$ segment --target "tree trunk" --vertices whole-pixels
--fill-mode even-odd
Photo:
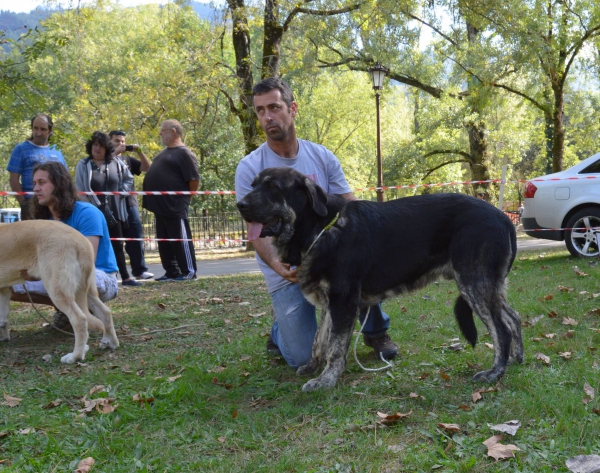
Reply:
[[[279,22],[278,4],[277,0],[265,0],[264,23],[263,58],[262,59],[262,78],[275,77],[279,76],[280,56],[280,47],[284,31]]]
[[[562,171],[563,167],[564,147],[565,134],[563,124],[563,115],[564,103],[563,88],[559,85],[553,85],[554,97],[554,109],[552,117],[553,131],[552,156],[552,172],[557,172]]]
[[[486,160],[488,156],[488,148],[485,133],[485,124],[481,122],[470,121],[467,125],[469,140],[471,161],[470,166],[472,180],[489,180],[489,171],[486,164]],[[475,26],[466,21],[467,35],[469,44],[474,44],[478,41],[479,31]],[[471,114],[479,116],[481,111],[477,99],[468,101]],[[468,89],[470,93],[482,86],[478,79],[469,76],[468,85]],[[487,190],[490,183],[473,184],[473,189],[475,193],[478,187],[482,187]],[[477,94],[468,94],[471,96],[477,96]]]
[[[259,143],[258,130],[256,119],[252,105],[252,91],[253,83],[251,49],[248,21],[244,0],[228,0],[228,5],[232,15],[232,40],[235,52],[236,62],[236,75],[238,79],[238,87],[240,99],[240,105],[237,109],[237,116],[241,123],[245,146],[246,153],[250,153],[257,148]]]

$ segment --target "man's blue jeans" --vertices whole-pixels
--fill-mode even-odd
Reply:
[[[312,345],[317,328],[316,308],[306,300],[297,284],[289,284],[271,293],[271,297],[275,316],[275,321],[272,327],[271,334],[273,341],[278,347],[287,363],[294,368],[305,365],[311,359]],[[368,335],[377,335],[387,330],[389,326],[390,319],[388,315],[382,312],[380,305],[375,305],[370,308],[368,320],[362,332]],[[361,325],[366,313],[366,309],[360,311],[359,318]]]

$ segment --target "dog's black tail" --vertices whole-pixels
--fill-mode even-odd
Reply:
[[[455,316],[460,329],[463,335],[470,344],[475,347],[477,340],[477,331],[473,316],[473,311],[461,294],[456,300],[454,307]]]

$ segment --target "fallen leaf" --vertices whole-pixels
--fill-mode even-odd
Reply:
[[[404,413],[397,412],[393,414],[388,414],[377,412],[377,414],[381,419],[377,422],[386,425],[392,425],[397,423],[400,419],[408,417],[412,414],[412,408],[408,413],[404,414]]]
[[[243,356],[238,360],[241,361],[247,361],[251,359],[251,356]]]
[[[77,466],[77,469],[73,472],[76,473],[89,473],[92,467],[95,463],[95,461],[92,457],[88,457],[86,458],[81,460]]]
[[[454,424],[438,423],[437,426],[442,429],[447,431],[455,433],[460,431],[460,427],[458,424]]]
[[[262,316],[266,314],[266,312],[260,312],[262,313],[253,314],[249,314],[249,316],[253,318],[257,318]]]
[[[44,409],[51,409],[59,406],[62,404],[62,400],[60,399],[56,399],[56,400],[51,402],[47,404],[42,407]]]
[[[514,445],[510,444],[506,445],[499,443],[503,436],[497,435],[490,438],[483,442],[483,443],[488,449],[487,455],[495,459],[496,461],[505,459],[514,458],[514,451],[520,451],[520,449]]]
[[[596,315],[600,315],[600,308],[595,308],[597,309],[593,309],[589,311],[588,311],[586,315],[588,314],[592,315],[592,314]]]
[[[182,377],[182,375],[176,375],[178,376],[174,376],[167,378],[168,383],[169,382],[173,382]]]
[[[98,392],[108,391],[104,385],[100,385],[93,387],[89,392],[89,394],[90,396]]]
[[[521,424],[519,420],[511,420],[501,424],[494,425],[487,423],[491,430],[507,433],[512,436],[514,436],[519,428],[520,428]]]
[[[116,399],[110,398],[103,398],[93,399],[87,400],[85,397],[80,400],[84,403],[84,407],[77,412],[84,413],[90,413],[94,410],[106,414],[114,411],[118,405],[112,405],[112,402]]]
[[[585,394],[586,394],[586,398],[585,396],[582,401],[584,404],[588,404],[590,402],[594,400],[595,394],[594,388],[593,388],[586,382],[583,389]]]
[[[5,432],[0,431],[0,438],[2,438],[8,436],[8,434],[9,433]]]
[[[572,353],[570,352],[559,352],[558,355],[564,359],[566,360],[570,360],[571,359]]]
[[[42,356],[42,361],[46,363],[50,363],[52,360],[52,356],[49,354],[45,354],[47,355]]]
[[[530,320],[531,325],[536,325],[540,320],[544,318],[544,314],[537,316],[531,319]]]
[[[550,364],[550,358],[547,356],[539,352],[538,351],[535,355],[535,358],[541,361],[546,364]]]
[[[575,274],[581,277],[585,277],[589,275],[588,274],[582,271],[576,266],[574,267],[575,273]]]
[[[557,335],[554,333],[550,333],[548,334],[543,334],[543,337],[548,339],[552,339]]]
[[[224,436],[219,436],[217,440],[222,443],[226,442],[226,437]]]
[[[213,384],[224,387],[225,389],[229,389],[233,388],[233,385],[228,383],[223,383],[219,382],[217,378],[215,376],[212,381]]]
[[[558,314],[554,311],[552,311],[547,314],[547,316],[550,318],[557,318],[558,316]]]
[[[568,317],[563,317],[562,324],[564,325],[568,325],[577,326],[578,324],[578,323],[575,319]]]
[[[574,336],[574,330],[568,330],[568,331],[562,334],[561,337],[564,338],[573,338]]]
[[[596,455],[581,455],[574,457],[567,460],[566,463],[567,468],[574,473],[596,473],[600,471],[600,456]]]
[[[1,404],[8,406],[9,407],[16,407],[21,403],[22,399],[10,396],[5,393],[4,392],[4,396],[5,402]]]
[[[574,288],[567,287],[559,285],[558,288],[560,292],[573,292],[574,290]]]
[[[154,398],[152,397],[143,397],[143,396],[139,394],[135,394],[132,398],[133,401],[136,402],[140,403],[140,405],[144,403],[148,403],[149,404],[154,402]]]
[[[550,294],[550,295],[543,296],[545,297],[543,299],[546,301],[551,300],[553,299],[553,295]]]
[[[446,381],[450,380],[451,379],[449,375],[446,373],[445,373],[443,369],[440,369],[439,371],[440,377]]]
[[[32,428],[27,428],[23,429],[19,429],[17,432],[18,434],[23,435],[27,435],[31,433],[33,433],[36,431]]]
[[[494,345],[490,343],[487,342],[483,344],[488,348],[492,350],[494,349]]]
[[[412,391],[409,395],[410,398],[415,399],[420,397],[419,395],[413,392]]]
[[[483,397],[479,391],[478,391],[472,394],[472,401],[475,403],[483,398]]]
[[[159,303],[161,302],[157,303],[157,307],[162,310],[165,310],[166,309],[166,305],[163,303]]]

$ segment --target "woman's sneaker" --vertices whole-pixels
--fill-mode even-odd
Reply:
[[[52,331],[56,328],[57,329],[65,331],[72,332],[73,330],[67,315],[60,310],[56,310],[54,314],[52,324],[46,326],[45,329]]]

